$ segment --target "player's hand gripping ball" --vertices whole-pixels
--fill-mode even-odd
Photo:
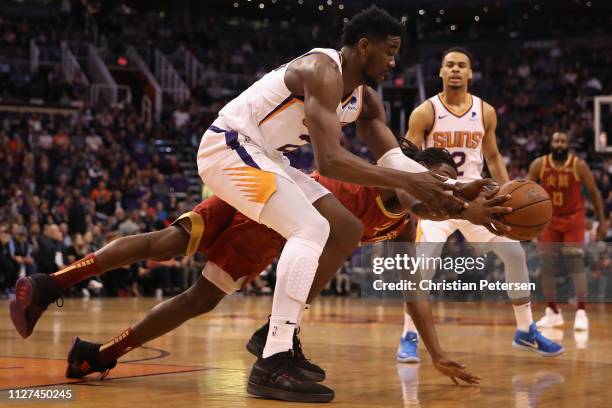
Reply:
[[[497,217],[501,222],[513,228],[503,234],[508,238],[521,241],[530,240],[537,236],[540,232],[546,228],[551,219],[553,211],[551,200],[546,191],[538,184],[532,181],[519,179],[507,182],[500,189],[496,195],[503,195],[510,194],[511,198],[499,205],[510,207],[514,210],[510,213]]]

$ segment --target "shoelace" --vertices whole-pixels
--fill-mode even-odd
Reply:
[[[537,330],[533,338],[537,341],[542,343],[547,346],[549,346],[553,344],[553,341],[549,339],[544,336],[538,331]]]
[[[293,339],[293,349],[294,357],[300,360],[304,360],[307,361],[310,360],[306,358],[302,350],[301,343],[301,342],[297,336],[299,332],[299,328],[298,328],[295,335]]]

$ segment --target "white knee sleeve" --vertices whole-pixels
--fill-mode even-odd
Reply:
[[[310,241],[294,237],[289,240],[283,250],[283,255],[293,259],[287,260],[287,265],[282,265],[282,272],[279,264],[279,272],[288,275],[281,278],[284,282],[287,295],[291,298],[301,303],[306,303],[307,298],[318,266],[318,259],[322,253],[323,247],[314,244]]]
[[[275,193],[266,204],[260,215],[260,222],[276,231],[288,240],[294,237],[304,239],[322,247],[325,246],[330,230],[329,222],[317,211],[297,185],[289,180],[277,175],[276,177],[277,189]]]
[[[500,243],[495,243],[493,247],[494,251],[503,263],[504,265],[506,282],[517,283],[529,283],[529,277],[524,250],[518,242],[504,242]],[[513,300],[518,299],[527,298],[531,295],[529,290],[509,290],[508,293],[509,298]]]

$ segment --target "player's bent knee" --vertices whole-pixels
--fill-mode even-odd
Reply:
[[[322,247],[324,247],[330,234],[330,224],[327,219],[318,213],[314,216],[305,218],[300,226],[291,233],[289,238],[294,237],[299,238],[316,243]]]
[[[184,255],[189,241],[189,237],[184,229],[176,226],[171,226],[162,230],[148,233],[146,234],[148,242],[148,257],[146,258],[156,261],[164,261],[174,257]]]
[[[518,262],[522,263],[526,262],[526,256],[525,252],[520,243],[502,243],[500,244],[495,244],[500,246],[496,253],[504,263],[509,262]]]

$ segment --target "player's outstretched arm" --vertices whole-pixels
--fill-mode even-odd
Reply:
[[[410,208],[412,212],[420,218],[436,221],[443,221],[450,218],[464,219],[475,225],[482,225],[495,235],[503,235],[503,233],[511,230],[512,228],[500,222],[496,217],[512,212],[512,208],[502,206],[503,203],[510,198],[510,195],[500,196],[494,196],[498,189],[490,192],[483,192],[475,199],[470,202],[470,206],[462,211],[459,215],[452,217],[438,215],[431,212],[423,203],[408,197],[403,199],[397,196],[401,203],[411,203]]]
[[[428,293],[419,289],[409,292],[410,298],[406,300],[406,305],[408,312],[412,318],[420,336],[428,351],[432,359],[433,365],[443,374],[449,377],[457,384],[459,379],[470,384],[477,384],[482,380],[478,377],[473,375],[466,370],[464,365],[447,358],[440,345],[433,317],[431,303],[428,299]],[[407,227],[394,241],[406,243],[414,242],[414,233]],[[399,278],[409,280],[413,282],[419,282],[421,279],[420,271],[416,271],[414,274],[410,273],[402,274]],[[414,252],[410,247],[406,246],[406,250],[414,257]]]
[[[349,152],[340,145],[341,129],[336,110],[342,95],[343,85],[338,67],[325,57],[312,57],[307,64],[302,64],[298,74],[304,90],[305,119],[310,135],[318,170],[322,175],[351,183],[373,186],[405,189],[422,201],[432,203],[432,207],[441,212],[457,213],[463,205],[463,201],[446,193],[455,190],[454,186],[443,183],[441,179],[430,173],[409,173],[372,165]]]
[[[416,328],[432,359],[433,364],[439,372],[449,377],[458,385],[457,378],[469,384],[480,384],[481,378],[468,372],[464,364],[452,360],[446,357],[441,349],[433,320],[433,316],[430,302],[426,300],[420,301],[407,301],[406,304],[408,311],[414,322]]]
[[[589,167],[583,160],[578,159],[577,167],[577,171],[579,179],[583,183],[594,206],[596,216],[599,224],[597,230],[597,240],[604,240],[607,233],[607,221],[605,217],[604,208],[602,197]]]
[[[492,177],[495,181],[501,185],[509,181],[509,177],[507,171],[503,158],[498,149],[496,137],[497,116],[495,110],[491,105],[484,103],[484,110],[483,114],[485,119],[485,123],[486,129],[482,144],[482,152]]]
[[[432,104],[428,101],[426,101],[413,110],[413,111],[410,115],[408,125],[408,129],[405,138],[423,150],[426,136],[433,126],[434,118],[434,113]]]
[[[539,177],[542,170],[543,163],[542,162],[542,157],[540,157],[536,159],[530,164],[528,172],[527,179],[532,181],[537,182],[539,181]]]

